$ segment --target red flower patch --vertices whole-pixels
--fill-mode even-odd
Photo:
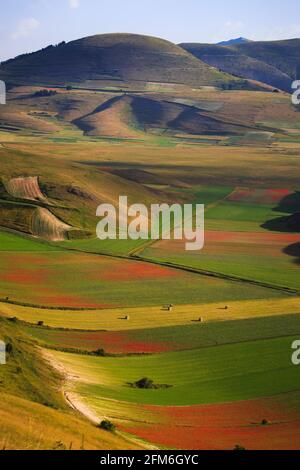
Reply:
[[[178,273],[174,270],[167,268],[162,267],[148,263],[138,262],[133,263],[129,262],[121,262],[116,265],[112,264],[111,268],[104,271],[94,272],[93,274],[93,278],[105,281],[132,281],[162,278],[178,277],[181,273]]]
[[[66,347],[91,351],[95,351],[102,348],[108,353],[119,354],[131,354],[136,353],[140,354],[145,353],[156,353],[165,352],[173,349],[172,344],[137,341],[131,331],[117,332],[106,332],[102,331],[88,332],[89,333],[83,332],[69,331],[71,332],[54,332],[52,336],[49,338],[49,331],[48,334],[48,338],[61,347]]]
[[[172,448],[187,449],[228,450],[232,449],[238,444],[250,450],[259,449],[300,449],[300,406],[295,406],[295,398],[299,397],[299,393],[295,392],[281,397],[258,399],[225,404],[183,407],[167,407],[143,406],[151,413],[153,424],[136,424],[120,425],[124,431],[131,433],[151,442]],[[262,421],[266,419],[269,424],[262,426]]]
[[[41,280],[45,280],[47,276],[45,275],[47,274],[42,271],[38,271],[19,269],[21,270],[15,270],[11,272],[5,273],[0,274],[0,281],[9,282],[16,282],[20,284],[29,285],[35,284],[41,282]]]
[[[283,199],[293,193],[290,189],[260,189],[240,188],[230,195],[227,199],[228,201],[246,203],[273,205],[277,204]]]

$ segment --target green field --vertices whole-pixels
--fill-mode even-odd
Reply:
[[[182,406],[197,404],[221,403],[273,395],[298,389],[300,385],[300,379],[298,370],[291,362],[291,344],[298,337],[292,336],[285,338],[263,340],[196,350],[170,353],[152,356],[117,358],[98,358],[58,352],[53,353],[56,359],[61,362],[69,372],[80,377],[80,382],[73,383],[74,389],[92,403],[95,396],[131,402],[157,405]],[[153,390],[142,390],[133,388],[129,385],[143,377],[149,377],[157,384],[166,384],[172,387]]]
[[[26,236],[22,236],[18,234],[14,234],[9,232],[0,231],[0,251],[3,252],[7,251],[8,252],[39,252],[54,251],[58,249],[40,240],[34,239]]]
[[[133,260],[115,258],[72,251],[29,253],[17,251],[13,252],[3,252],[0,259],[0,289],[2,298],[8,297],[10,301],[38,306],[93,308],[162,305],[168,303],[184,304],[189,303],[207,303],[213,301],[226,301],[242,299],[254,299],[283,297],[283,293],[258,286],[209,277]]]
[[[169,242],[159,241],[139,253],[144,260],[148,258],[160,262],[166,262],[222,274],[226,276],[234,276],[238,278],[252,280],[275,286],[279,286],[299,291],[300,282],[298,249],[299,241],[299,234],[289,226],[290,217],[296,212],[299,202],[298,192],[283,190],[236,189],[226,200],[222,200],[207,208],[205,218],[205,245],[202,251],[196,252],[187,252],[183,242],[173,240]]]
[[[138,241],[129,239],[127,240],[100,240],[97,238],[88,239],[76,240],[61,242],[57,245],[65,249],[76,249],[76,250],[94,253],[105,253],[117,255],[126,255],[133,250],[137,249],[145,244],[145,240],[138,240]]]
[[[268,205],[258,204],[244,204],[228,201],[222,201],[215,207],[209,208],[206,214],[207,226],[208,229],[216,229],[218,225],[218,230],[235,231],[251,231],[255,232],[260,231],[264,231],[262,224],[269,220],[286,215],[284,212],[277,212],[275,213],[272,207]]]

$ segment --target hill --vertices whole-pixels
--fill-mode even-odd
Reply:
[[[66,43],[62,43],[57,46],[50,46],[37,52],[20,56],[1,64],[0,69],[0,77],[8,83],[61,85],[72,84],[83,84],[99,88],[107,81],[114,82],[151,82],[178,83],[192,85],[215,85],[226,82],[233,78],[213,69],[173,43],[153,37],[129,34],[106,34],[92,36]]]
[[[256,42],[252,41],[227,44],[196,44],[198,43],[180,44],[183,48],[194,55],[199,59],[214,67],[242,78],[251,79],[262,82],[290,93],[292,81],[296,79],[300,61],[300,40],[296,40],[267,42]]]
[[[251,42],[251,41],[245,38],[242,37],[238,37],[240,38],[233,39],[226,41],[219,42],[218,45],[225,46],[229,46],[239,44]]]
[[[237,123],[218,120],[212,113],[200,111],[195,105],[190,105],[181,103],[175,100],[152,99],[140,96],[124,95],[110,99],[93,112],[73,122],[89,135],[103,135],[126,138],[142,136],[141,132],[166,132],[173,133],[180,132],[199,135],[200,134],[236,134],[245,131],[244,127]]]
[[[246,55],[255,59],[260,60],[270,65],[275,67],[282,72],[288,75],[294,81],[297,77],[297,70],[300,64],[300,39],[293,39],[289,40],[276,41],[254,42],[235,45],[236,50]]]
[[[23,334],[19,324],[13,319],[8,320],[3,318],[0,313],[0,338],[5,341],[7,348],[7,364],[0,368],[0,399],[1,450],[34,450],[42,450],[89,449],[93,450],[106,449],[137,449],[142,448],[142,444],[132,443],[125,437],[119,434],[108,433],[97,428],[67,405],[62,393],[63,377],[52,368],[41,352],[40,348],[30,338]]]

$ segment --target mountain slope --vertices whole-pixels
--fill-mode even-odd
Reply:
[[[270,57],[269,64],[265,59],[264,52],[258,54],[259,48],[256,42],[250,42],[228,47],[220,45],[189,43],[191,44],[180,44],[184,49],[191,53],[204,62],[225,72],[229,72],[237,76],[262,82],[285,91],[291,92],[292,77],[283,70],[289,69],[283,65],[284,59],[278,52],[277,60],[273,62]]]
[[[105,103],[101,105],[93,112],[73,122],[89,135],[108,136],[127,138],[140,138],[143,132],[165,132],[173,134],[179,132],[190,134],[236,134],[246,131],[239,123],[235,123],[223,121],[216,118],[213,113],[200,111],[196,106],[179,103],[173,100],[168,100],[152,99],[140,96],[128,95],[124,95],[110,99]]]
[[[143,444],[131,443],[129,438],[116,434],[106,432],[93,425],[81,415],[70,408],[62,393],[63,377],[58,371],[54,370],[45,358],[37,344],[23,332],[22,324],[14,318],[5,319],[0,311],[0,339],[5,341],[7,348],[6,358],[7,364],[0,367],[0,415],[1,437],[0,442],[1,450],[58,450],[71,449],[75,450],[126,449],[138,449],[143,448]]]
[[[98,88],[102,86],[104,81],[119,81],[128,82],[133,81],[179,83],[190,85],[216,85],[233,79],[233,78],[213,69],[173,43],[153,37],[129,34],[107,34],[93,36],[66,43],[62,43],[56,47],[52,46],[37,52],[20,56],[1,64],[0,69],[0,77],[10,83],[37,84],[49,84],[64,85],[68,83],[81,84],[91,83]]]
[[[257,42],[252,42],[236,45],[235,49],[241,53],[253,58],[260,60],[276,68],[289,76],[294,80],[297,78],[297,68],[299,75],[300,57],[300,39],[293,39],[289,40]]]

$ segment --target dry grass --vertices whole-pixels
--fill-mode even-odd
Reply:
[[[0,424],[1,428],[0,447],[1,450],[71,450],[128,450],[133,449],[137,450],[145,448],[141,442],[139,445],[137,439],[134,444],[127,438],[120,435],[110,433],[100,430],[78,415],[74,412],[64,412],[56,410],[19,398],[1,393],[0,408]]]

